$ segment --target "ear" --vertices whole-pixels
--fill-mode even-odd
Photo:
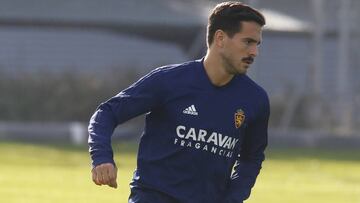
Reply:
[[[224,46],[225,41],[226,37],[227,37],[225,32],[221,30],[217,30],[214,34],[214,43],[215,43],[217,47],[223,48]]]

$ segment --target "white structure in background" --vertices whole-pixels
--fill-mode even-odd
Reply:
[[[323,64],[324,54],[323,56],[324,50],[324,27],[325,21],[324,11],[323,0],[313,0],[312,3],[313,12],[315,20],[314,22],[313,29],[313,39],[314,43],[313,52],[313,66],[310,66],[310,68],[313,68],[313,75],[314,73],[313,82],[313,88],[314,94],[321,94],[323,90],[322,80]]]
[[[13,28],[0,27],[0,69],[4,69],[8,71],[31,71],[42,70],[62,72],[63,71],[72,71],[99,72],[110,71],[114,69],[124,70],[128,68],[134,69],[142,73],[156,66],[162,65],[163,63],[178,62],[186,60],[186,57],[179,47],[173,44],[150,41],[139,37],[126,35],[118,33],[97,32],[85,30],[67,29],[49,29],[23,28],[19,27]]]
[[[261,10],[267,21],[266,20],[265,30],[278,31],[296,32],[305,32],[310,30],[312,26],[308,23],[299,19],[295,18],[291,16],[274,10],[270,10],[265,8],[266,9],[261,9]]]
[[[69,124],[69,128],[70,134],[71,142],[76,145],[85,145],[87,142],[88,133],[87,130],[87,126],[82,123],[78,122],[71,122],[73,123]]]
[[[62,122],[64,123],[56,122],[0,122],[0,140],[20,140],[34,142],[42,142],[71,143],[75,145],[86,145],[88,136],[87,127],[87,123],[75,122]],[[120,128],[116,128],[114,132],[113,139],[125,139],[134,136],[134,133],[139,134],[141,133],[141,128],[136,128],[132,125],[127,123]]]
[[[33,67],[61,69],[66,68],[72,69],[77,67],[83,71],[99,70],[103,71],[135,65],[148,70],[158,65],[181,62],[193,56],[203,54],[205,44],[204,27],[209,10],[212,6],[208,0],[179,1],[155,0],[150,4],[145,0],[120,1],[110,0],[105,3],[100,0],[49,1],[31,0],[2,0],[0,17],[0,69],[11,69]],[[267,19],[261,51],[250,73],[268,92],[273,102],[277,102],[286,108],[280,123],[284,128],[288,128],[294,119],[306,110],[316,116],[305,116],[310,123],[319,120],[332,120],[324,129],[329,130],[339,127],[341,132],[346,133],[352,128],[360,126],[360,99],[355,104],[351,102],[354,97],[360,98],[360,70],[360,55],[358,47],[360,47],[360,0],[304,0],[300,1],[272,0],[244,0],[244,2],[254,5],[262,10]],[[314,103],[309,104],[299,111],[295,111],[302,97],[309,92],[319,94],[325,105],[318,108]],[[316,130],[323,127],[314,123]]]
[[[352,131],[353,113],[353,102],[352,102],[354,98],[350,89],[351,84],[348,84],[351,82],[350,77],[350,66],[349,62],[350,58],[350,47],[351,21],[350,15],[351,15],[351,0],[343,0],[339,2],[340,6],[338,13],[339,18],[338,29],[339,36],[338,45],[339,49],[338,56],[337,89],[336,93],[338,102],[338,113],[340,118],[339,121],[340,124],[338,129],[341,134],[348,134]]]

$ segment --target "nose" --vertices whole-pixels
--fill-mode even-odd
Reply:
[[[256,46],[252,46],[249,51],[250,52],[249,55],[253,57],[256,57],[258,54],[258,46],[254,45]]]

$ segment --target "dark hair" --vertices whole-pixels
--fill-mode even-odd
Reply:
[[[209,47],[212,44],[215,32],[220,29],[224,31],[229,37],[233,37],[234,34],[241,31],[241,21],[253,21],[257,23],[261,26],[265,25],[265,19],[263,15],[257,10],[247,5],[240,2],[232,1],[227,1],[229,2],[224,2],[217,5],[213,10],[208,20],[207,33],[207,42]]]

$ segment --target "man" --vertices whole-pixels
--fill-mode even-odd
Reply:
[[[89,127],[89,144],[93,167],[92,173],[95,184],[117,187],[116,178],[117,170],[113,159],[110,138],[116,126],[136,116],[146,113],[146,125],[140,141],[137,165],[132,182],[130,183],[131,193],[128,203],[239,203],[248,198],[264,159],[264,151],[267,144],[267,125],[269,114],[269,102],[266,92],[246,75],[247,70],[257,55],[262,36],[262,27],[265,23],[265,19],[257,10],[238,2],[224,2],[215,7],[209,18],[207,33],[208,50],[206,56],[199,60],[157,68],[117,95],[99,106],[92,118]]]

